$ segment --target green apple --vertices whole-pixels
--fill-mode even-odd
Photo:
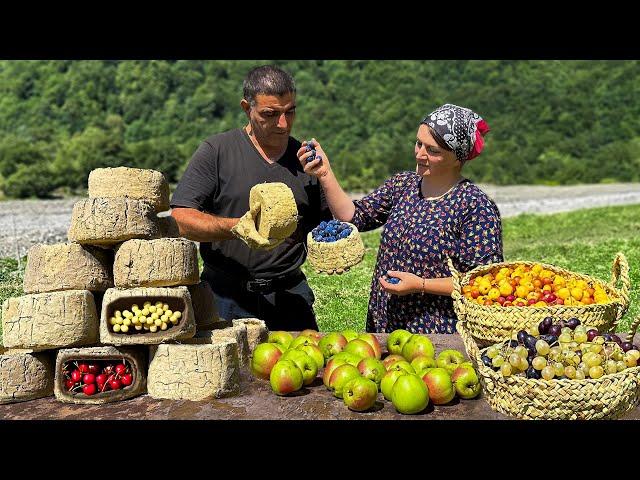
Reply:
[[[464,399],[471,399],[477,397],[481,390],[481,384],[474,368],[466,366],[463,364],[456,369],[451,376],[451,380],[453,381],[457,394]]]
[[[345,352],[352,353],[358,355],[362,357],[370,357],[375,358],[375,354],[374,350],[366,341],[359,339],[354,339],[346,344],[343,350]]]
[[[349,409],[354,411],[361,412],[371,409],[374,405],[377,399],[378,389],[376,383],[368,378],[361,377],[357,377],[350,380],[344,385],[343,392],[343,400]]]
[[[287,360],[279,360],[273,367],[270,374],[270,383],[272,391],[278,395],[286,395],[301,389],[303,384],[303,375],[301,371],[294,362]]]
[[[375,359],[381,359],[382,353],[382,349],[380,343],[375,335],[371,333],[361,333],[357,338],[366,342],[373,348],[375,355]]]
[[[335,332],[331,332],[326,335],[320,340],[318,345],[322,352],[325,359],[329,359],[332,356],[342,351],[347,344],[347,340],[341,333]]]
[[[392,388],[396,380],[401,376],[408,374],[403,370],[391,370],[386,372],[381,381],[380,385],[380,389],[383,394],[384,398],[391,401]]]
[[[418,371],[417,372],[416,374],[422,378],[423,376],[431,370],[438,367],[428,367]]]
[[[458,365],[458,367],[460,367],[464,366],[472,368],[475,370],[475,366],[474,365],[471,361],[467,360]]]
[[[423,355],[419,355],[411,361],[411,365],[417,373],[427,368],[435,367],[437,366],[436,362],[434,358]]]
[[[258,378],[266,380],[269,380],[271,371],[273,367],[283,354],[276,344],[272,343],[260,343],[254,349],[250,367],[253,375]]]
[[[445,369],[449,372],[450,376],[456,369],[461,364],[466,360],[463,354],[457,350],[451,349],[441,351],[436,360],[437,366]]]
[[[405,414],[416,414],[421,412],[427,407],[429,400],[429,390],[421,378],[416,375],[402,375],[395,382],[392,389],[392,403],[398,412]]]
[[[397,370],[401,370],[409,374],[416,374],[415,370],[414,369],[409,362],[405,361],[406,360],[401,360],[391,365],[387,371]]]
[[[401,355],[404,345],[409,339],[413,334],[405,329],[397,329],[390,333],[387,339],[387,349],[390,354]]]
[[[455,396],[456,390],[447,369],[436,367],[438,368],[430,368],[430,370],[422,376],[422,380],[428,388],[429,397],[433,404],[438,405],[442,405],[450,402]]]
[[[324,357],[321,352],[319,348],[315,345],[305,345],[301,346],[298,346],[296,349],[304,351],[308,355],[315,361],[319,370],[324,367]]]
[[[383,364],[379,359],[368,357],[363,359],[358,363],[357,367],[363,377],[367,378],[375,382],[378,387],[386,371]]]
[[[306,336],[311,338],[315,340],[315,344],[317,345],[322,337],[321,333],[315,330],[311,329],[306,329],[300,332],[300,336]]]
[[[318,374],[318,368],[315,360],[301,350],[290,349],[282,355],[281,360],[290,360],[300,369],[303,375],[303,384],[306,385],[312,384]]]
[[[338,359],[342,359],[342,358],[346,360],[346,363],[348,363],[356,367],[363,357],[360,355],[354,353],[342,351],[331,357],[332,358]]]
[[[435,349],[430,339],[423,335],[416,334],[411,336],[402,348],[402,356],[409,362],[419,355],[422,355],[433,358],[435,355]]]
[[[268,339],[268,343],[275,343],[279,344],[288,349],[293,340],[293,336],[290,332],[286,331],[273,331],[269,332]]]
[[[336,368],[331,375],[329,382],[330,389],[332,390],[334,395],[338,398],[343,398],[343,389],[349,380],[360,376],[359,370],[354,366],[347,364],[343,364]]]
[[[329,383],[331,375],[336,368],[340,366],[348,363],[345,358],[337,358],[337,355],[329,359],[324,369],[323,376],[323,382],[326,387],[330,389]]]
[[[399,361],[405,361],[404,357],[398,354],[391,354],[386,357],[383,361],[384,366],[387,370],[391,367],[390,366]]]
[[[301,335],[293,339],[288,348],[290,349],[294,349],[300,346],[309,345],[317,345],[318,342],[312,338],[305,336]]]
[[[346,329],[341,332],[342,335],[346,338],[348,342],[357,338],[358,338],[358,332],[352,329]]]

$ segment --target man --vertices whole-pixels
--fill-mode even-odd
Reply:
[[[332,218],[317,179],[305,173],[296,155],[302,143],[290,136],[295,117],[296,101],[295,81],[288,73],[275,66],[261,66],[251,70],[243,82],[243,98],[240,103],[248,118],[246,127],[212,135],[199,145],[171,199],[172,214],[185,238],[200,242],[200,252],[204,262],[204,269],[201,278],[210,284],[216,300],[220,317],[227,319],[255,317],[265,320],[269,330],[289,330],[318,329],[313,308],[314,296],[300,268],[306,257],[306,236],[321,220]],[[263,249],[253,249],[234,235],[233,229],[248,209],[250,189],[262,182],[283,182],[292,190],[298,209],[298,225],[295,233],[274,248],[270,244]]]

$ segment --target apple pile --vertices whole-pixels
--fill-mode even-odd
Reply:
[[[382,348],[376,337],[370,333],[358,333],[352,330],[346,330],[342,332],[332,332],[323,337],[324,344],[322,349],[327,361],[323,374],[323,383],[332,392],[335,397],[343,399],[344,404],[352,411],[361,412],[368,411],[375,405],[378,395],[380,384],[385,373],[386,369],[381,359],[382,355]]]
[[[73,394],[83,394],[88,396],[107,391],[114,390],[119,390],[131,385],[133,382],[133,377],[130,365],[124,359],[121,361],[114,361],[110,360],[100,361],[78,361],[66,362],[63,367],[63,371],[64,385],[67,391]]]
[[[361,412],[370,410],[375,404],[380,390],[386,400],[390,400],[399,412],[409,414],[422,412],[431,400],[436,405],[448,404],[456,395],[466,399],[475,398],[480,392],[481,386],[473,365],[457,350],[444,350],[436,357],[433,345],[429,338],[423,335],[415,335],[405,330],[396,330],[389,335],[387,345],[390,354],[382,360],[382,348],[375,335],[348,330],[340,332],[330,332],[323,336],[316,331],[305,330],[295,339],[291,333],[282,331],[271,332],[267,342],[258,345],[254,351],[250,369],[256,378],[269,380],[273,391],[278,395],[288,395],[313,382],[319,370],[324,367],[322,379],[325,386],[351,410]]]
[[[525,330],[518,331],[512,340],[492,345],[482,351],[481,359],[484,365],[500,372],[503,377],[520,376],[528,378],[549,380],[596,379],[637,366],[640,359],[640,348],[628,342],[624,342],[615,334],[601,333],[596,329],[585,326],[576,318],[554,321],[554,317],[546,317],[537,325]]]
[[[354,367],[348,372],[339,372],[336,376],[336,386],[332,383],[331,389],[338,398],[343,398],[348,407],[356,411],[369,410],[375,402],[378,392],[378,385],[385,370],[381,361],[382,349],[376,337],[370,333],[359,333],[353,330],[346,330],[342,332],[331,332],[325,335],[313,330],[304,330],[295,339],[291,333],[284,331],[270,332],[267,342],[259,344],[254,350],[251,365],[251,371],[256,378],[268,380],[274,393],[284,396],[300,390],[303,386],[312,384],[317,376],[319,370],[325,367],[325,361],[331,359],[337,367],[343,358],[349,358]],[[347,388],[347,380],[361,378]],[[342,355],[336,359],[337,354]],[[371,379],[377,379],[377,383]]]
[[[463,286],[462,291],[465,298],[481,305],[494,306],[544,307],[558,305],[569,305],[573,306],[608,303],[610,299],[600,284],[595,282],[590,283],[582,279],[570,278],[553,272],[538,264],[532,266],[521,264],[516,264],[512,267],[504,267],[492,270],[485,274],[472,277],[468,285]]]
[[[108,320],[113,332],[118,333],[139,333],[163,331],[173,326],[178,324],[183,314],[181,311],[172,311],[168,304],[158,301],[154,304],[150,301],[145,301],[141,310],[137,304],[132,304],[130,310],[115,310],[114,315]]]
[[[314,330],[307,329],[301,332],[295,339],[289,331],[276,331],[270,332],[267,341],[257,345],[253,352],[250,368],[253,375],[260,379],[269,380],[274,393],[284,396],[298,391],[305,385],[311,384],[317,376],[318,370],[324,366],[324,357],[318,346],[319,341],[322,335]]]
[[[381,382],[381,390],[385,399],[390,400],[398,412],[405,414],[414,414],[422,412],[430,401],[435,405],[443,405],[452,401],[456,395],[463,399],[471,399],[477,397],[481,390],[481,384],[472,363],[466,359],[462,353],[454,349],[443,350],[436,357],[434,346],[426,335],[413,334],[403,329],[397,329],[389,334],[387,341],[388,356],[382,361],[387,370]]]

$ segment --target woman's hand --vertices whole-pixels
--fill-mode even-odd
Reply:
[[[305,172],[320,179],[325,176],[330,172],[330,165],[329,160],[319,143],[314,138],[310,142],[304,141],[301,147],[297,152],[297,156]],[[307,158],[313,155],[313,151],[306,151],[307,143],[312,144],[315,149],[316,157],[313,161],[307,163]]]
[[[419,293],[423,291],[423,281],[422,277],[406,272],[392,271],[391,270],[387,271],[387,277],[397,277],[400,281],[395,284],[388,281],[383,277],[379,277],[379,282],[385,291],[392,294],[402,296],[414,293]]]

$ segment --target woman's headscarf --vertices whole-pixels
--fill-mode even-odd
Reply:
[[[455,153],[457,159],[463,163],[474,158],[480,154],[484,146],[483,136],[490,130],[488,125],[478,114],[467,108],[461,107],[451,104],[445,104],[426,116],[421,123],[430,126],[444,141]]]

